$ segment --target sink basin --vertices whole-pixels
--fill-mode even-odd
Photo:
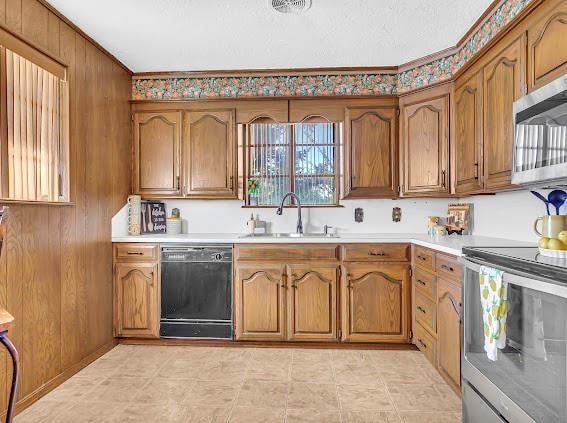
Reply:
[[[335,234],[313,233],[306,233],[302,234],[294,233],[270,233],[268,234],[248,234],[240,235],[239,238],[339,238],[339,235]]]

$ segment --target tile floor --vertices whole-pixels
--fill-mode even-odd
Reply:
[[[324,422],[443,423],[460,422],[460,400],[419,352],[409,351],[251,348],[229,348],[119,345],[16,417],[15,423],[148,422],[172,423],[199,422]]]

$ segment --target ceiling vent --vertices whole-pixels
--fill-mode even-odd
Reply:
[[[291,14],[299,14],[307,11],[311,6],[311,0],[269,0],[272,8],[278,12],[282,13]]]

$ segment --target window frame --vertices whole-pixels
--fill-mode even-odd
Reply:
[[[253,146],[251,141],[252,135],[251,125],[256,124],[268,124],[289,125],[291,128],[289,138],[288,167],[289,187],[291,192],[295,192],[295,188],[296,178],[302,177],[296,173],[295,167],[296,143],[296,134],[295,125],[300,124],[321,123],[332,124],[333,132],[333,137],[334,155],[333,159],[334,171],[333,177],[335,186],[333,202],[328,204],[307,204],[302,203],[301,206],[307,208],[326,208],[341,207],[340,203],[340,186],[341,174],[340,165],[343,147],[342,142],[341,122],[334,122],[329,120],[322,116],[311,116],[299,122],[279,122],[269,117],[260,117],[243,125],[244,129],[244,142],[242,146],[243,151],[242,155],[244,163],[243,167],[242,190],[244,203],[243,207],[256,208],[276,208],[280,205],[250,205],[247,187],[247,181],[251,178],[252,148]],[[295,207],[296,203],[294,198],[289,198],[283,207]],[[315,175],[317,176],[330,177],[330,175]]]
[[[0,201],[7,203],[66,205],[72,205],[71,192],[70,128],[68,66],[46,52],[35,47],[19,37],[5,30],[0,28],[0,139]],[[8,147],[8,122],[7,49],[55,76],[58,81],[59,99],[59,119],[58,158],[57,189],[53,199],[27,198],[15,198],[10,196],[9,180]]]

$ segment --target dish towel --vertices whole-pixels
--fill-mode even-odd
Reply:
[[[487,354],[488,360],[497,361],[497,349],[501,349],[505,347],[506,343],[506,327],[507,303],[507,285],[503,280],[503,271],[481,265],[479,273],[480,294],[484,328],[484,348]]]

